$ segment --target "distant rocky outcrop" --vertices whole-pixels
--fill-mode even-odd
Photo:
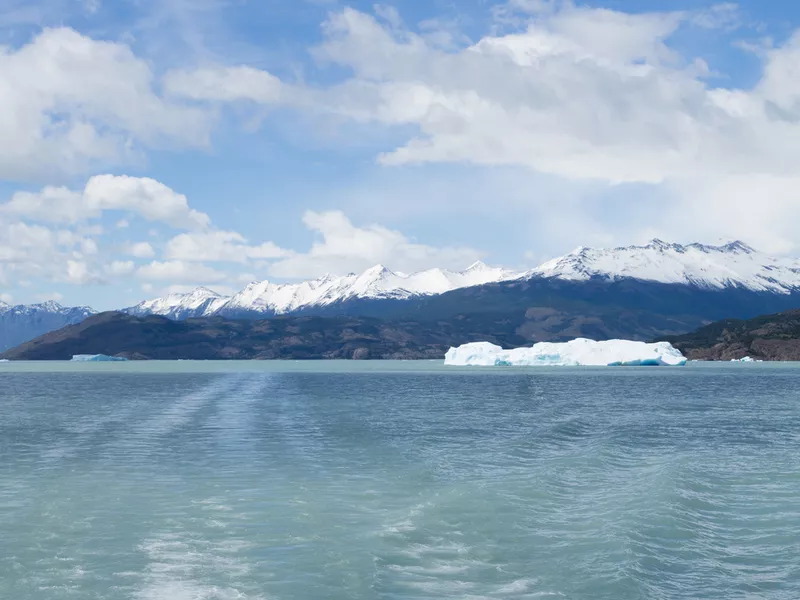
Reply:
[[[727,319],[710,324],[688,334],[664,338],[690,359],[697,360],[730,361],[748,356],[756,360],[777,361],[800,361],[800,308],[775,314],[761,316],[746,320]]]

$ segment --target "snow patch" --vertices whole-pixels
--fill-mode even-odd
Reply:
[[[565,343],[540,342],[528,347],[505,350],[499,346],[486,342],[469,343],[447,351],[444,364],[458,366],[664,366],[683,366],[688,360],[668,342],[648,343],[624,340],[595,341],[587,339],[579,338]]]

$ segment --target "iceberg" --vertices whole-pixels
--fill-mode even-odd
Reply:
[[[81,354],[83,355],[74,355],[71,359],[72,362],[114,362],[127,361],[128,359],[122,357],[110,356],[102,354],[90,355]]]
[[[746,356],[740,359],[731,359],[731,362],[742,362],[746,363],[757,362],[764,362],[761,360],[756,360],[749,356]]]
[[[445,356],[445,364],[457,366],[684,366],[688,360],[668,342],[649,343],[623,340],[595,341],[587,339],[579,338],[563,343],[541,342],[528,347],[505,350],[499,346],[486,342],[471,343],[449,349]]]

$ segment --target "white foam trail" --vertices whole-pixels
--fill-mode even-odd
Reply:
[[[133,595],[134,600],[266,600],[260,592],[249,590],[241,580],[251,572],[251,566],[239,556],[252,546],[240,540],[223,539],[217,540],[205,539],[195,534],[177,533],[164,533],[144,541],[139,548],[147,557],[148,563],[141,575],[143,581]]]
[[[148,418],[132,428],[126,439],[122,440],[120,445],[124,448],[136,447],[140,449],[151,444],[157,439],[168,435],[190,422],[196,414],[213,400],[229,395],[240,382],[240,377],[222,377],[215,380],[202,389],[178,398],[164,410]]]
[[[265,397],[266,391],[270,386],[272,379],[271,375],[266,374],[255,377],[249,376],[240,383],[238,388],[231,393],[220,395],[217,404],[217,411],[210,425],[216,430],[217,437],[224,443],[228,442],[240,445],[252,430],[253,426],[253,411],[255,406]]]
[[[390,596],[418,595],[476,600],[501,598],[516,599],[532,598],[551,595],[536,588],[539,581],[513,572],[506,565],[493,562],[478,548],[465,541],[468,535],[458,527],[449,526],[437,516],[442,513],[441,498],[414,505],[402,516],[391,521],[379,529],[378,536],[388,544],[385,550],[376,554],[376,568],[375,581]]]

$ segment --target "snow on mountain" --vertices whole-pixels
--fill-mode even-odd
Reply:
[[[88,307],[66,307],[52,301],[37,304],[12,306],[6,303],[0,302],[0,351],[11,348],[44,334],[69,325],[81,322],[90,315],[95,314],[94,310]]]
[[[214,315],[229,298],[221,295],[205,287],[199,287],[187,293],[173,293],[161,298],[142,302],[133,307],[127,308],[124,312],[138,316],[142,316],[152,314],[164,316],[177,320]]]
[[[684,284],[707,289],[720,289],[728,287],[738,287],[754,291],[786,294],[800,290],[800,260],[769,257],[738,241],[719,246],[696,244],[680,245],[655,239],[643,246],[631,246],[608,249],[579,248],[567,255],[547,262],[527,273],[526,277],[539,277],[578,281],[599,278],[609,280],[628,278],[666,283]]]
[[[141,303],[124,311],[136,315],[158,314],[176,319],[217,315],[231,317],[257,314],[278,315],[360,299],[404,299],[441,294],[456,289],[524,278],[550,278],[575,281],[595,279],[616,280],[628,278],[665,283],[682,284],[704,289],[736,287],[753,291],[786,294],[800,290],[800,260],[769,257],[738,241],[718,246],[694,243],[686,245],[665,242],[656,239],[643,246],[629,246],[610,249],[579,248],[567,255],[547,262],[524,274],[491,267],[479,262],[460,272],[434,269],[408,274],[393,271],[380,264],[360,274],[337,276],[328,275],[301,283],[281,284],[268,281],[253,282],[231,297],[222,296],[206,288],[199,288],[187,294],[174,294]]]
[[[404,299],[419,296],[440,294],[454,289],[519,278],[520,274],[500,268],[496,268],[477,262],[462,272],[455,272],[442,269],[432,269],[410,274],[394,272],[379,264],[358,275],[333,276],[329,275],[295,284],[278,284],[267,281],[253,282],[232,297],[225,297],[205,288],[199,288],[188,294],[175,294],[141,303],[124,311],[134,315],[157,314],[176,319],[213,315],[234,316],[244,313],[262,313],[266,315],[285,314],[306,308],[326,306],[351,299]]]

